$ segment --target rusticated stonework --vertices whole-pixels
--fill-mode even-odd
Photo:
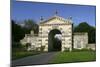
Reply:
[[[39,26],[39,32],[38,36],[33,36],[35,35],[33,31],[31,31],[31,34],[26,34],[26,37],[25,35],[24,39],[21,40],[21,42],[24,46],[26,43],[30,43],[31,45],[28,50],[34,50],[38,49],[36,50],[42,50],[40,49],[42,45],[43,46],[44,46],[43,52],[44,51],[49,51],[49,48],[53,46],[51,46],[52,44],[50,40],[52,40],[51,36],[50,35],[51,32],[54,31],[59,32],[58,33],[57,37],[58,36],[59,36],[61,41],[61,45],[60,48],[61,46],[61,51],[63,51],[67,50],[72,51],[72,48],[78,49],[87,48],[88,42],[88,34],[86,33],[73,33],[72,31],[73,23],[71,19],[65,19],[61,17],[55,15],[55,16],[52,17],[46,20],[41,20]],[[57,34],[55,32],[53,33]]]

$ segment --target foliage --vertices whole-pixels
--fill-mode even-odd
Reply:
[[[74,32],[87,32],[88,33],[88,37],[89,43],[95,43],[96,35],[96,28],[92,26],[91,26],[85,22],[83,22],[78,25],[79,26],[74,27]]]
[[[13,49],[16,48],[14,49],[19,48],[20,49],[24,47],[20,44],[22,43],[16,42],[12,42],[12,47]]]
[[[24,21],[25,25],[26,26],[22,26],[18,24],[16,24],[16,21],[12,20],[11,23],[11,28],[12,42],[12,46],[11,44],[12,48],[12,59],[17,59],[28,56],[38,54],[41,52],[33,51],[26,51],[26,49],[24,45],[23,47],[20,43],[20,40],[24,38],[25,36],[25,34],[29,34],[30,32],[30,30],[34,30],[36,34],[37,32],[38,34],[38,26],[34,21],[34,24],[32,20],[30,20]],[[30,45],[28,44],[25,46],[27,47]]]
[[[38,24],[36,24],[36,22],[29,19],[30,20],[25,20],[24,23],[25,25],[23,27],[18,24],[15,24],[17,23],[13,20],[11,21],[12,25],[12,29],[11,27],[12,31],[12,40],[16,42],[18,42],[26,35],[24,34],[29,34],[31,30],[34,30],[34,33],[37,34],[38,34]]]
[[[74,32],[88,32],[90,27],[86,22],[83,22],[81,23],[77,26],[74,28]]]
[[[14,42],[18,42],[24,37],[26,33],[29,33],[29,30],[26,28],[24,28],[17,24],[16,23],[13,19],[12,21],[12,29],[11,27],[12,31],[11,29],[12,33],[12,41]]]
[[[24,27],[30,30],[33,30],[34,32],[34,33],[38,34],[38,24],[36,24],[36,22],[30,19],[24,21],[25,25]]]
[[[34,34],[35,32],[37,35],[38,31],[38,23],[37,25],[34,21],[30,20],[26,20],[24,21],[25,25],[24,27],[23,25],[23,27],[18,24],[16,24],[16,21],[12,20],[11,22],[12,26],[11,24],[12,29],[11,27],[12,31],[11,29],[12,39],[12,47],[15,48],[21,46],[21,44],[17,44],[15,43],[19,43],[21,39],[23,39],[25,36],[25,34],[29,34],[30,32],[30,30],[34,30]]]

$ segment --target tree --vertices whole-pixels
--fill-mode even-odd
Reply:
[[[88,34],[89,38],[89,42],[92,43],[96,43],[96,28],[91,26],[89,32],[88,31],[89,36]]]
[[[83,22],[81,23],[77,26],[74,28],[74,32],[87,32],[88,34],[88,39],[89,43],[95,43],[96,35],[95,29],[96,31],[95,27],[91,26],[85,22]]]
[[[27,28],[24,28],[17,24],[16,23],[13,19],[11,22],[12,22],[11,28],[12,26],[11,30],[12,28],[11,32],[12,30],[12,41],[17,42],[18,42],[22,39],[24,38],[22,37],[26,36],[24,35],[30,32]]]
[[[38,34],[38,23],[37,25],[34,21],[34,24],[32,20],[27,20],[27,22],[25,22],[25,26],[22,26],[18,24],[16,24],[16,21],[12,20],[11,23],[11,30],[12,40],[12,44],[13,42],[12,46],[15,47],[21,46],[21,44],[20,44],[16,46],[16,43],[19,43],[21,39],[23,39],[25,36],[25,34],[29,34],[30,32],[30,30],[34,30],[35,33]]]
[[[34,24],[35,24],[35,22],[29,19],[30,20],[25,20],[24,23],[25,23],[25,27],[29,29],[32,29]]]
[[[30,19],[24,21],[25,25],[25,29],[26,28],[30,30],[34,30],[34,33],[38,34],[38,24],[36,24],[36,22]]]
[[[90,28],[90,26],[85,22],[80,23],[78,26],[77,25],[74,29],[74,32],[88,32]]]

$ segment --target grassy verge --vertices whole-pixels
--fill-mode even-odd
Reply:
[[[63,63],[76,62],[80,62],[91,61],[95,61],[96,60],[96,56],[95,51],[82,51],[80,52],[58,52],[54,58],[52,58],[54,59],[49,62],[52,63]]]
[[[12,60],[20,59],[21,58],[33,55],[40,54],[42,52],[38,52],[28,51],[30,52],[26,51],[19,51],[21,52],[16,51],[18,52],[13,52],[12,55]]]

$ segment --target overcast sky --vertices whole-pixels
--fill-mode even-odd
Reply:
[[[13,1],[11,5],[11,19],[18,21],[24,21],[26,19],[30,19],[34,20],[38,23],[39,23],[40,17],[43,16],[45,20],[46,19],[47,19],[53,16],[56,10],[58,11],[58,16],[60,16],[66,19],[70,16],[71,16],[74,24],[76,25],[80,23],[81,22],[86,22],[91,25],[94,26],[95,26],[95,8],[96,10],[95,6],[88,6],[84,5],[86,6],[78,5],[64,4],[56,4],[52,3],[54,4],[46,3],[32,2],[27,2]]]

